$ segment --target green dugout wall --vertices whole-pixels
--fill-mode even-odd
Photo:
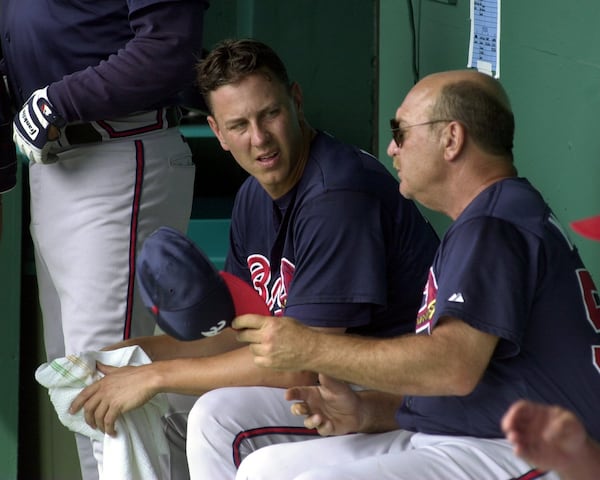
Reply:
[[[4,227],[0,244],[0,326],[1,330],[0,339],[0,375],[3,384],[0,396],[0,480],[17,478],[18,431],[19,391],[19,363],[20,351],[19,346],[20,328],[21,256],[21,189],[20,185],[9,193],[3,196],[3,211]]]
[[[385,152],[390,138],[388,121],[413,83],[413,59],[421,76],[440,70],[466,68],[470,25],[468,0],[456,0],[456,6],[440,0],[412,0],[415,21],[414,50],[408,0],[213,0],[206,19],[206,47],[225,37],[250,36],[270,43],[286,61],[291,75],[304,89],[306,115],[312,124],[379,155],[382,162],[391,167]],[[600,213],[600,137],[597,133],[600,115],[600,6],[597,0],[559,2],[552,0],[504,0],[501,10],[501,80],[511,96],[517,123],[515,162],[521,174],[529,178],[542,192],[565,227],[571,220]],[[79,477],[72,437],[56,422],[45,393],[28,374],[42,355],[38,313],[35,308],[35,284],[21,262],[21,188],[6,195],[4,235],[0,243],[0,316],[4,332],[0,337],[0,372],[4,382],[0,403],[0,479],[29,478],[72,480]],[[598,285],[600,281],[600,245],[572,233],[573,238]],[[448,226],[448,219],[424,210],[440,233]],[[230,191],[226,174],[210,183],[214,186],[222,181],[223,191]],[[19,442],[18,410],[22,413],[21,437]],[[18,445],[22,455],[20,473],[17,466]],[[19,330],[25,345],[19,352]],[[19,385],[19,367],[25,373]]]

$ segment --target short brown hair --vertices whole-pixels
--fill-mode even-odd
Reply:
[[[261,42],[253,39],[227,39],[216,45],[202,61],[197,64],[196,69],[198,85],[207,105],[211,108],[209,93],[224,85],[234,84],[255,73],[261,72],[267,75],[272,75],[289,89],[290,83],[287,71],[282,61],[272,48]]]

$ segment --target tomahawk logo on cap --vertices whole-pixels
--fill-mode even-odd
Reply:
[[[137,260],[137,277],[143,302],[155,317],[158,325],[164,332],[180,340],[192,340],[215,335],[230,325],[235,316],[250,313],[270,315],[269,309],[258,293],[246,281],[226,272],[219,272],[208,258],[192,241],[179,231],[169,227],[160,227],[146,239]]]

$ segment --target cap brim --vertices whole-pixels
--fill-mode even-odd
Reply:
[[[571,226],[574,231],[585,237],[595,240],[600,240],[600,215],[592,217],[571,222]]]
[[[227,286],[233,301],[235,313],[236,316],[247,314],[258,314],[268,316],[271,314],[267,305],[260,295],[246,282],[238,277],[227,272],[221,271],[220,274]]]

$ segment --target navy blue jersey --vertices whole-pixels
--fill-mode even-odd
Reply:
[[[434,231],[412,202],[405,199],[398,193],[398,183],[377,159],[355,147],[343,144],[321,131],[312,142],[309,159],[300,182],[283,198],[273,201],[254,178],[248,178],[237,195],[232,216],[231,243],[225,269],[247,280],[263,296],[274,315],[288,314],[309,325],[323,327],[346,327],[349,332],[379,336],[385,336],[413,331],[429,266],[439,242]]]
[[[515,400],[521,398],[561,405],[575,412],[595,438],[600,439],[600,303],[597,291],[574,246],[539,193],[524,179],[513,178],[501,181],[488,188],[473,201],[450,227],[443,239],[430,272],[417,322],[417,333],[429,334],[443,316],[455,317],[482,331],[499,337],[499,344],[480,383],[469,396],[407,397],[397,415],[398,423],[402,428],[436,434],[472,435],[479,437],[503,437],[500,427],[501,417]]]
[[[193,65],[201,51],[202,17],[208,2],[200,0],[93,0],[64,1],[52,0],[0,0],[0,28],[5,65],[16,107],[20,107],[34,90],[50,85],[48,96],[59,112],[67,121],[108,119],[172,104],[177,92],[193,81]]]

